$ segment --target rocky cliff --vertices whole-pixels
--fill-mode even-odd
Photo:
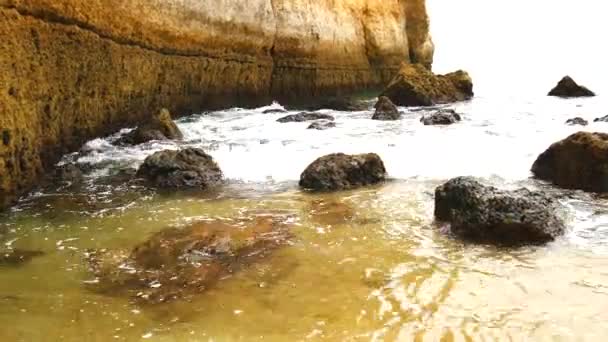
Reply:
[[[77,148],[87,139],[106,134],[120,127],[135,124],[160,107],[165,107],[178,114],[223,106],[262,104],[274,98],[284,102],[377,87],[387,82],[402,61],[415,61],[431,66],[433,47],[428,32],[428,21],[423,0],[79,0],[0,0],[0,164],[0,206],[10,203],[15,194],[24,193],[62,154]]]

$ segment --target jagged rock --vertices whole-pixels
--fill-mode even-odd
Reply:
[[[354,155],[348,155],[340,153],[323,156],[319,158],[309,165],[301,175],[299,185],[304,188],[312,190],[323,191],[328,191],[349,189],[378,183],[385,180],[387,174],[383,162],[378,155],[373,153]]]
[[[136,145],[155,140],[181,140],[183,135],[171,117],[170,112],[166,109],[162,109],[147,122],[141,125],[137,128],[122,137],[115,142],[116,145]]]
[[[548,96],[567,97],[591,97],[596,95],[591,91],[585,87],[577,84],[571,77],[565,75],[558,83],[549,93]]]
[[[432,114],[423,116],[420,121],[425,125],[448,125],[456,123],[461,121],[461,117],[458,113],[451,109],[442,109]]]
[[[444,75],[435,75],[422,65],[414,64],[403,64],[398,74],[390,83],[381,95],[387,97],[395,104],[401,106],[429,106],[446,103],[468,100],[474,96],[472,78],[465,72],[460,70],[455,72]]]
[[[86,252],[86,260],[90,270],[99,281],[92,286],[93,290],[111,295],[123,295],[131,297],[140,302],[153,304],[188,298],[209,289],[222,279],[229,276],[253,263],[261,261],[275,250],[287,243],[291,236],[288,216],[269,213],[252,215],[248,218],[243,218],[203,221],[184,228],[169,228],[159,232],[130,250],[95,250]]]
[[[43,256],[45,252],[33,250],[11,249],[7,250],[0,250],[0,266],[6,265],[9,266],[18,266],[24,263],[28,262],[35,257]]]
[[[604,133],[579,132],[553,144],[537,158],[532,167],[533,174],[540,179],[552,182],[556,185],[566,188],[597,192],[608,192],[608,134]]]
[[[456,235],[467,240],[508,246],[530,244],[542,244],[553,240],[564,233],[566,227],[557,213],[559,206],[556,200],[541,192],[536,192],[523,188],[511,191],[500,190],[490,186],[485,186],[470,177],[459,177],[451,180],[436,189],[435,194],[435,216],[437,220],[449,223],[451,231]]]
[[[334,121],[326,120],[322,120],[314,122],[307,128],[310,129],[321,130],[325,130],[336,127],[336,123]]]
[[[313,112],[301,112],[301,113],[289,115],[281,118],[276,121],[281,123],[296,122],[301,122],[319,120],[328,120],[333,121],[334,117],[330,115],[326,114],[319,113]]]
[[[574,118],[568,119],[566,122],[567,125],[579,125],[586,126],[588,125],[588,121],[580,117],[576,117]]]
[[[374,120],[386,120],[384,121],[393,120],[398,120],[401,118],[401,114],[398,109],[391,101],[388,97],[384,96],[380,96],[375,106],[375,112],[372,118]]]
[[[608,122],[608,115],[598,118],[594,119],[594,122]]]
[[[157,152],[146,158],[144,162],[140,167],[136,176],[144,178],[153,185],[162,188],[178,189],[183,188],[198,188],[205,189],[218,184],[222,181],[222,172],[211,156],[207,155],[203,150],[196,148],[189,148],[178,151],[168,150]]]

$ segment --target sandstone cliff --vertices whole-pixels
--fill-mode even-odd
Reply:
[[[27,190],[59,156],[78,147],[86,140],[138,122],[151,112],[163,106],[178,114],[188,113],[211,107],[260,104],[275,98],[284,101],[350,92],[380,86],[388,82],[402,61],[413,60],[431,66],[433,47],[428,32],[428,21],[423,0],[79,0],[0,0],[0,164],[0,206],[8,204],[18,194]]]

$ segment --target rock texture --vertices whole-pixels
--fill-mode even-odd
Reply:
[[[373,153],[354,155],[348,155],[340,153],[323,156],[319,158],[309,165],[301,175],[299,185],[306,189],[321,191],[331,191],[351,189],[363,186],[375,184],[385,180],[387,173],[385,168],[383,162],[378,155]]]
[[[442,109],[434,113],[423,116],[420,121],[425,125],[448,125],[456,123],[462,120],[460,114],[451,109]]]
[[[579,132],[553,144],[537,158],[532,167],[532,172],[537,178],[549,181],[561,187],[596,192],[608,192],[608,134],[603,133]]]
[[[541,192],[534,192],[524,188],[512,191],[506,191],[483,185],[471,177],[459,177],[451,180],[436,189],[435,194],[435,217],[440,221],[449,222],[451,230],[454,234],[468,240],[505,245],[539,244],[551,241],[565,232],[564,222],[557,216],[558,202]]]
[[[0,205],[9,203],[16,195],[25,192],[62,154],[75,150],[88,139],[141,123],[149,113],[165,107],[177,115],[216,107],[256,105],[269,102],[272,97],[285,103],[343,94],[382,86],[391,78],[402,61],[413,61],[431,66],[433,52],[424,0],[322,0],[316,1],[282,0],[83,0],[0,0],[0,148]]]
[[[595,93],[583,86],[579,85],[569,76],[564,76],[558,83],[549,93],[548,96],[567,97],[591,97],[595,96]]]
[[[390,121],[391,120],[398,120],[401,118],[401,114],[396,106],[392,102],[388,97],[380,96],[375,106],[375,112],[372,118],[374,120]]]
[[[172,119],[170,113],[167,109],[163,109],[154,115],[153,115],[141,125],[116,141],[115,144],[120,145],[135,145],[145,143],[154,140],[181,140],[184,136]]]
[[[382,95],[388,97],[395,104],[401,106],[429,106],[440,104],[467,100],[474,96],[472,79],[467,73],[461,70],[444,75],[436,75],[420,64],[403,64],[397,75],[385,89]]]

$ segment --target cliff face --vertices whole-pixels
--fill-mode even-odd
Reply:
[[[428,21],[423,0],[72,0],[0,0],[0,153],[0,206],[8,204],[17,195],[27,190],[59,156],[76,148],[88,139],[109,133],[117,128],[135,124],[160,107],[165,107],[178,114],[216,107],[261,104],[273,98],[283,101],[344,93],[380,86],[388,82],[403,61],[414,60],[431,66],[433,49],[428,32]]]

